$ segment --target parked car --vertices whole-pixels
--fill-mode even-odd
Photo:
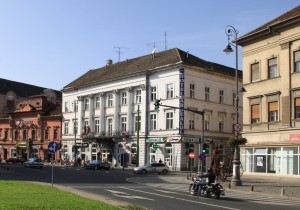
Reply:
[[[136,167],[134,169],[134,173],[138,174],[139,173],[143,174],[152,173],[164,174],[165,175],[169,173],[169,167],[162,163],[152,163],[144,166]]]
[[[102,169],[109,170],[111,166],[109,162],[98,160],[92,160],[84,166],[86,167],[84,168],[89,169],[99,170]]]
[[[26,167],[37,168],[43,168],[44,164],[43,160],[40,158],[29,158],[28,160],[24,162],[24,166]]]
[[[25,159],[16,157],[13,157],[6,159],[6,163],[11,163],[15,164],[19,163],[23,164],[25,161]]]

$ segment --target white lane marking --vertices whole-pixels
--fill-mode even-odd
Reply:
[[[139,196],[135,196],[130,194],[128,194],[124,192],[112,190],[105,189],[108,191],[115,195],[115,196],[120,197],[131,199],[141,199],[154,201],[154,199],[147,198]]]
[[[217,205],[201,202],[190,200],[179,198],[174,197],[166,195],[159,194],[159,195],[155,193],[152,193],[144,191],[123,187],[119,187],[127,190],[129,190],[139,192],[152,195],[163,197],[174,199],[180,200],[188,202],[201,204],[209,206],[217,207],[219,208],[235,210],[239,210],[240,209],[228,207]]]

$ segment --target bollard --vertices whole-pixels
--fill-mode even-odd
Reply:
[[[281,196],[284,196],[285,194],[285,189],[283,188],[281,188]]]
[[[228,187],[229,188],[231,188],[231,182],[229,182]]]
[[[254,189],[254,185],[251,185],[250,187],[250,191],[252,191],[253,193]]]

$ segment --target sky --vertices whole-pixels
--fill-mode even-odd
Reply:
[[[227,36],[225,32],[225,26],[230,25],[237,29],[239,37],[249,32],[284,13],[300,4],[300,0],[157,0],[7,0],[0,0],[0,78],[52,89],[59,90],[90,70],[106,66],[106,60],[111,59],[115,63],[121,61],[151,54],[155,44],[157,52],[173,48],[178,48],[205,60],[235,68],[235,52],[227,56],[223,51],[227,44]],[[238,68],[242,70],[242,48],[239,47],[239,64]]]

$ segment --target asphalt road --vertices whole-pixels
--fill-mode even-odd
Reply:
[[[240,209],[251,210],[258,208],[277,210],[282,209],[290,210],[299,209],[300,201],[294,201],[288,200],[245,192],[232,191],[226,192],[226,196],[219,199],[213,199],[197,196],[193,196],[188,193],[188,182],[177,176],[173,174],[165,175],[134,175],[132,171],[112,170],[108,171],[102,170],[101,171],[87,170],[81,167],[76,168],[71,166],[64,167],[60,166],[53,166],[53,184],[61,186],[81,192],[86,195],[98,195],[132,204],[142,206],[148,209],[164,210],[167,209],[182,210],[203,208],[208,210],[217,209]],[[46,166],[42,169],[37,169],[25,168],[21,165],[10,165],[9,173],[0,173],[0,179],[8,179],[28,181],[37,181],[47,183],[52,183],[52,166]]]

